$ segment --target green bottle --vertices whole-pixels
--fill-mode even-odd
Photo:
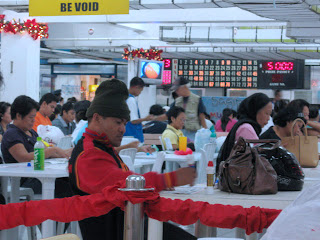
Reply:
[[[41,137],[37,137],[37,141],[35,145],[34,146],[34,170],[44,170],[44,162],[45,156],[44,152],[45,146],[43,142],[42,141]]]

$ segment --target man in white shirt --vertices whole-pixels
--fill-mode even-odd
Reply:
[[[129,94],[129,98],[126,101],[130,111],[130,122],[127,123],[126,127],[126,131],[124,135],[125,136],[132,136],[138,139],[142,144],[144,141],[142,123],[144,121],[149,121],[154,119],[154,115],[149,115],[144,118],[141,118],[137,100],[136,97],[140,95],[145,85],[144,81],[140,78],[138,77],[134,77],[130,82]]]

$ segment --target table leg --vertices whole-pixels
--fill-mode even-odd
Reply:
[[[39,178],[42,184],[42,199],[52,199],[54,198],[55,182],[55,178]],[[55,222],[51,220],[48,220],[42,223],[42,237],[45,238],[54,236],[55,232]]]
[[[236,228],[236,238],[239,238],[249,240],[257,240],[258,238],[258,236],[256,232],[249,235],[247,235],[245,234],[245,230],[240,228]]]
[[[249,235],[246,235],[246,238],[244,239],[249,240],[257,240],[258,238],[258,236],[257,232],[255,232]]]
[[[18,177],[11,177],[11,186],[10,199],[10,203],[15,203],[19,202],[19,197],[20,179],[22,178]],[[18,239],[19,229],[18,227],[10,229],[7,232],[7,239]]]
[[[154,219],[150,218],[148,218],[148,240],[162,240],[163,238],[163,223]]]
[[[202,223],[198,220],[196,223],[195,228],[195,235],[197,238],[208,237],[216,237],[217,235],[217,228],[211,227],[201,224]]]

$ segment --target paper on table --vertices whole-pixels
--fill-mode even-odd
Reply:
[[[63,164],[68,163],[68,159],[64,158],[54,158],[52,159],[47,159],[46,158],[45,163],[56,164]]]
[[[175,190],[171,192],[177,194],[194,194],[199,192],[205,189],[205,186],[203,185],[198,185],[192,186],[188,185],[184,185],[184,186],[175,187]]]

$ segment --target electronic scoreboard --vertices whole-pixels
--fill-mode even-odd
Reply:
[[[304,60],[284,61],[239,60],[203,59],[178,59],[178,76],[182,76],[189,80],[192,87],[197,88],[242,88],[281,89],[296,89],[303,88],[304,74]],[[169,84],[174,80],[171,75],[172,65],[172,59],[164,59],[164,75],[163,84]]]

